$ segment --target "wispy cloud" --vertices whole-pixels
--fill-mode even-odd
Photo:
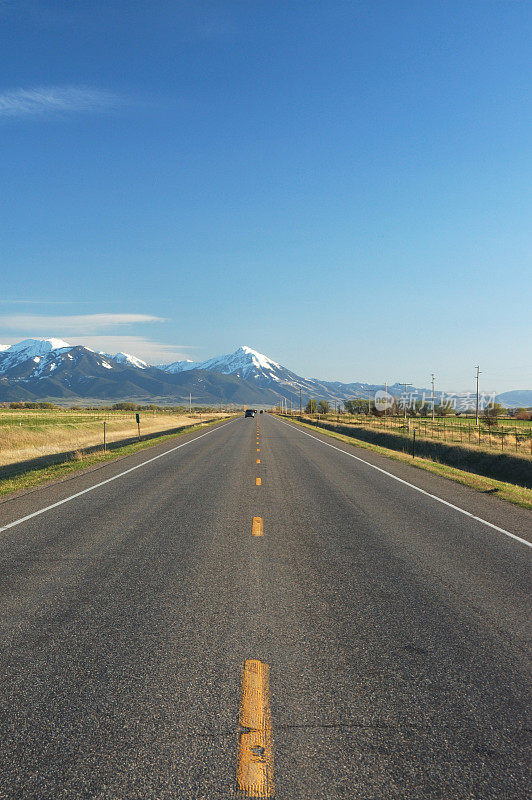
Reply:
[[[156,341],[149,340],[142,337],[131,335],[110,335],[106,336],[81,336],[68,338],[69,344],[86,346],[98,351],[114,354],[118,352],[126,352],[144,360],[150,364],[168,363],[179,360],[190,358],[190,351],[197,348],[185,345],[172,345]]]
[[[108,111],[124,105],[128,102],[119,95],[89,87],[63,86],[49,86],[51,87],[21,88],[6,91],[0,94],[0,117],[8,118],[44,116],[66,113],[91,113]]]
[[[0,327],[12,331],[22,331],[28,336],[53,336],[84,335],[109,331],[119,326],[149,323],[157,323],[166,322],[164,318],[143,314],[121,313],[104,313],[100,314],[74,315],[59,316],[55,315],[21,314],[0,316]]]
[[[146,314],[126,313],[108,313],[69,315],[29,314],[0,315],[0,343],[10,345],[26,338],[41,337],[54,337],[63,339],[72,345],[81,345],[112,354],[121,351],[130,353],[152,364],[166,363],[191,357],[189,352],[198,349],[193,346],[172,344],[151,340],[137,334],[138,326],[167,322],[164,318]]]

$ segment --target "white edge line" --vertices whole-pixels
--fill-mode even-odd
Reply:
[[[70,496],[14,521],[4,526],[0,527],[0,533],[42,514],[48,511],[96,489],[140,468],[179,449],[188,445],[232,423],[235,420],[230,421],[216,427],[192,439],[144,461],[120,473],[91,486]]]
[[[532,547],[532,543],[465,510],[435,495],[430,493],[415,485],[353,454],[322,440],[315,436],[303,430],[298,426],[294,424],[290,424],[276,417],[281,423],[319,442],[324,445],[344,454],[413,489],[481,523],[529,547]]]

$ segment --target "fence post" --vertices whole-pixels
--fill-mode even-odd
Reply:
[[[412,453],[412,457],[415,458],[415,448],[416,434],[416,430],[414,426],[413,430],[413,434]]]
[[[104,454],[106,451],[106,423],[104,420],[103,425],[103,442]]]

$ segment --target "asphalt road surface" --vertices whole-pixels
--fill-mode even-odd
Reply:
[[[430,474],[265,415],[240,417],[201,434],[197,432],[0,503],[0,798],[51,800],[222,799],[253,796],[311,800],[522,799],[531,797],[527,710],[530,702],[528,620],[532,514]]]

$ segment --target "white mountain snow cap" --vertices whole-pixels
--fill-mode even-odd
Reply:
[[[250,356],[255,366],[260,367],[264,369],[271,369],[278,368],[281,366],[276,362],[275,362],[264,355],[258,352],[247,346],[243,345],[236,352],[242,351],[243,354]]]
[[[148,367],[148,363],[130,354],[124,352],[120,352],[111,357],[116,361],[123,364],[130,364],[140,369],[145,369]]]
[[[4,351],[10,348],[10,345],[6,345],[0,344],[0,352]]]
[[[0,351],[1,361],[0,375],[11,369],[30,360],[34,360],[36,367],[33,369],[42,369],[49,359],[55,358],[55,353],[59,354],[71,349],[71,345],[60,339],[54,338],[44,338],[40,339],[27,339],[12,345]]]
[[[162,368],[169,372],[179,372],[193,369],[218,371],[224,374],[237,374],[243,378],[247,378],[258,373],[269,379],[278,380],[272,373],[283,369],[279,364],[266,356],[251,348],[244,345],[232,353],[211,358],[201,362],[181,361],[166,365],[162,365]]]
[[[195,368],[196,363],[189,359],[185,359],[187,360],[177,361],[170,364],[160,364],[154,365],[158,368],[168,372],[174,373],[178,372],[185,371]]]
[[[10,354],[23,353],[27,359],[36,356],[41,356],[46,354],[53,350],[67,348],[71,348],[70,344],[58,338],[30,338],[12,345],[8,349]]]

